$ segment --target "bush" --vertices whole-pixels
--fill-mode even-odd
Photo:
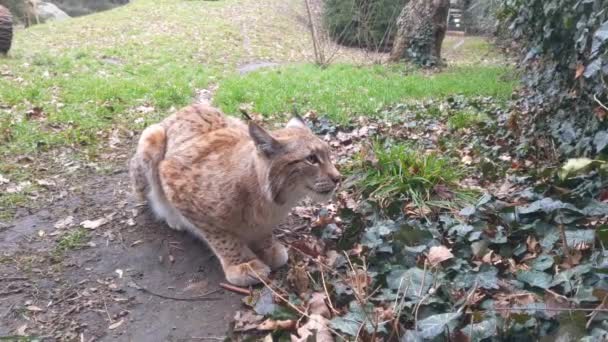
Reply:
[[[325,3],[323,17],[325,26],[332,38],[339,43],[350,46],[355,46],[378,50],[385,50],[390,49],[396,30],[396,20],[401,10],[407,2],[407,0],[327,0]]]
[[[526,70],[524,82],[527,92],[522,104],[531,115],[524,116],[522,120],[513,120],[513,124],[523,129],[524,137],[521,147],[527,149],[537,148],[543,141],[536,138],[539,134],[547,132],[547,138],[554,139],[562,157],[574,155],[596,155],[607,151],[608,143],[608,128],[606,119],[608,112],[601,104],[608,104],[608,0],[506,0],[501,12],[502,20],[508,24],[513,37],[522,47],[522,64]]]

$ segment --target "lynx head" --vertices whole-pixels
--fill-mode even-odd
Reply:
[[[260,159],[266,166],[266,182],[264,186],[269,197],[278,204],[294,204],[306,196],[318,201],[324,201],[330,199],[342,177],[331,161],[329,146],[312,132],[300,117],[295,117],[288,122],[286,127],[269,133],[257,124],[250,122],[249,127],[249,133],[255,144]]]

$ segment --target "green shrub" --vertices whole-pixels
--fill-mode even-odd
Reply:
[[[394,35],[396,31],[396,18],[408,0],[326,0],[323,15],[325,26],[332,38],[340,44],[363,47],[372,49],[385,50],[391,46]]]

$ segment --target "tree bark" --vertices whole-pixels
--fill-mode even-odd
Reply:
[[[421,64],[429,65],[439,63],[441,59],[441,46],[447,30],[447,22],[450,0],[410,0],[401,12],[397,20],[397,32],[389,60],[394,62],[404,59],[412,60]]]
[[[8,9],[0,5],[0,54],[6,54],[10,49],[12,41],[13,33],[13,27],[12,18],[11,14]]]

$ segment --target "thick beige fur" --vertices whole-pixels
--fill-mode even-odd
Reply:
[[[328,145],[313,134],[300,118],[294,118],[283,128],[270,133],[255,123],[246,124],[238,119],[225,116],[218,110],[206,105],[193,105],[144,130],[138,143],[137,150],[130,163],[130,173],[134,191],[142,199],[146,199],[158,217],[165,220],[172,229],[186,230],[207,242],[219,259],[228,281],[241,286],[259,283],[258,277],[266,277],[271,271],[287,263],[287,249],[273,237],[273,228],[287,216],[291,208],[306,196],[322,202],[330,198],[341,177],[331,161]]]

